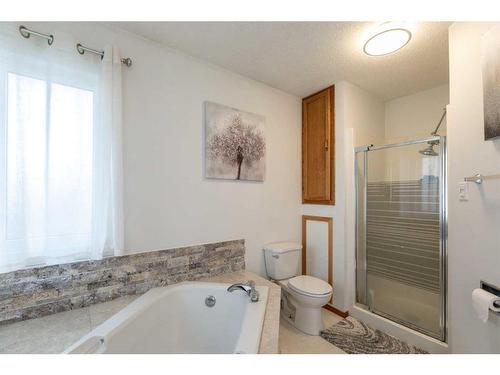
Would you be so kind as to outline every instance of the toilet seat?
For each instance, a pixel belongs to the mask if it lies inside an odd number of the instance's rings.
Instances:
[[[332,286],[326,282],[318,278],[310,276],[305,275],[301,275],[289,279],[287,284],[290,289],[297,293],[308,297],[317,298],[322,298],[332,293]]]

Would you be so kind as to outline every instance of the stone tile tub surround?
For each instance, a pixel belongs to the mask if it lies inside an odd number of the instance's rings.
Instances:
[[[245,244],[243,239],[221,242],[105,258],[101,260],[79,262],[26,269],[0,274],[0,324],[35,318],[88,306],[128,295],[141,294],[152,288],[243,270],[245,266]]]
[[[0,325],[0,354],[53,354],[60,353],[136,299],[138,295],[131,295],[79,309],[59,313],[39,318],[4,325]],[[226,283],[230,284],[254,279],[256,285],[269,286],[268,299],[259,349],[259,354],[277,354],[279,342],[280,300],[281,291],[279,286],[251,272],[246,270],[204,278],[200,281],[209,282]]]

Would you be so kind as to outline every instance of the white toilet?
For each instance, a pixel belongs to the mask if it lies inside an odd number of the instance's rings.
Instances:
[[[301,252],[302,248],[301,244],[290,242],[279,242],[265,245],[264,250],[265,263],[267,276],[272,280],[278,283],[282,287],[281,304],[281,313],[284,318],[297,328],[303,332],[312,335],[319,335],[319,333],[324,327],[321,315],[321,307],[328,303],[332,295],[332,286],[323,280],[311,276],[299,275],[299,266],[301,258]]]

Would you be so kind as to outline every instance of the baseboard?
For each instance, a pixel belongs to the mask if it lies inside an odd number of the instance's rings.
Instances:
[[[342,316],[340,317],[345,318],[349,316],[349,312],[348,311],[344,312],[336,308],[331,305],[328,304],[322,307],[325,308],[325,309],[334,313],[337,315]]]

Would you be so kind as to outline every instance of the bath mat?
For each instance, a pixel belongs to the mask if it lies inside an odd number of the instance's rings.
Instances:
[[[321,332],[320,336],[332,344],[349,354],[428,354],[427,352],[419,348],[410,345],[392,336],[370,327],[364,323],[352,317],[349,317],[337,323],[331,327]]]

